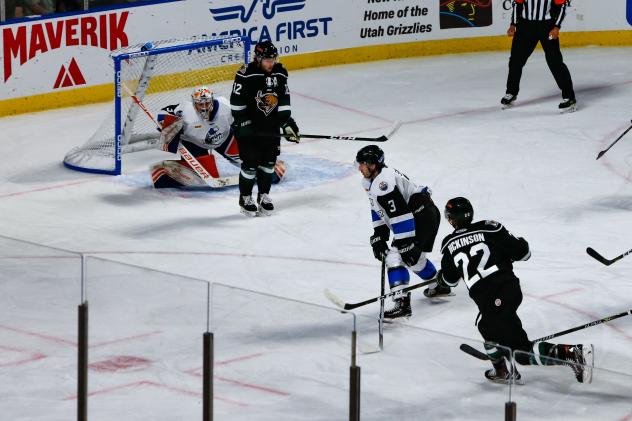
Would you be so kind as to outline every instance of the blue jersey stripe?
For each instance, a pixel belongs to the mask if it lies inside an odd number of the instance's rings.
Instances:
[[[414,219],[412,218],[410,219],[395,223],[392,226],[393,232],[396,234],[402,234],[412,232],[416,231],[415,230],[415,226]]]
[[[377,213],[373,210],[371,210],[371,214],[372,220],[373,222],[378,221],[381,219]]]

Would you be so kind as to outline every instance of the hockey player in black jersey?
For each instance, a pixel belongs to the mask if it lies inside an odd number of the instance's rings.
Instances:
[[[516,359],[520,365],[554,365],[563,364],[571,366],[578,382],[591,382],[592,378],[593,346],[585,344],[568,345],[545,342],[531,343],[516,312],[523,299],[519,280],[513,272],[513,262],[529,260],[531,253],[527,241],[523,238],[514,236],[501,224],[491,220],[473,222],[473,209],[467,198],[457,197],[448,201],[445,208],[445,217],[456,230],[444,238],[442,244],[442,260],[437,283],[454,287],[461,279],[465,284],[471,297],[477,305],[481,316],[477,326],[486,343],[485,348],[494,368],[484,372],[487,379],[497,382],[508,382],[513,373],[514,379],[519,380],[521,375],[513,368],[512,372],[507,367],[504,354],[492,344],[496,344],[516,350],[532,353],[536,357],[530,357],[525,354],[518,353]],[[550,358],[566,361],[561,363]]]
[[[369,145],[359,150],[356,156],[356,162],[363,177],[363,186],[369,197],[374,232],[370,239],[375,258],[381,261],[386,258],[387,273],[390,288],[393,293],[403,289],[409,284],[409,275],[407,267],[422,279],[427,280],[434,278],[438,272],[432,262],[426,258],[426,253],[432,251],[440,221],[440,212],[431,199],[431,192],[428,187],[418,186],[409,180],[407,176],[396,170],[385,165],[383,152],[377,145]],[[386,319],[411,316],[412,312],[410,301],[410,293],[401,293],[393,296],[393,305],[383,313]],[[428,297],[450,294],[450,287],[440,287],[434,286],[425,290],[424,294]],[[392,245],[387,244],[392,230],[393,234]]]
[[[273,212],[274,207],[269,195],[275,164],[280,151],[280,129],[287,135],[287,140],[298,143],[300,139],[298,127],[291,116],[290,95],[288,84],[288,74],[285,68],[277,62],[278,54],[276,47],[269,41],[262,41],[255,46],[254,61],[243,67],[236,74],[230,101],[232,113],[234,118],[233,129],[238,142],[242,162],[239,183],[240,194],[239,203],[242,213],[249,216],[260,214],[268,215]],[[252,191],[256,181],[258,189],[257,205],[252,198]]]

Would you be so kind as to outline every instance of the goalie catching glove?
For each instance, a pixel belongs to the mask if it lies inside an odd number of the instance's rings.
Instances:
[[[298,143],[300,142],[300,138],[299,129],[295,121],[292,117],[289,117],[287,121],[282,125],[282,131],[285,136],[287,141]]]
[[[180,136],[184,123],[184,119],[171,115],[166,115],[163,120],[160,138],[162,146],[162,150],[167,151],[172,153],[176,153],[179,144]]]

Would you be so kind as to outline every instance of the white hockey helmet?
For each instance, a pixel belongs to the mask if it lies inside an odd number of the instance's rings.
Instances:
[[[202,118],[208,119],[213,109],[213,105],[214,97],[213,93],[208,87],[202,86],[195,89],[191,96],[193,105]]]

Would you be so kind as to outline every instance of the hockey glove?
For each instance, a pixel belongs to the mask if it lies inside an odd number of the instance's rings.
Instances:
[[[373,254],[377,260],[381,261],[385,258],[389,251],[389,247],[386,240],[384,240],[379,234],[375,234],[370,237],[370,243],[373,249]]]
[[[283,124],[282,129],[285,136],[288,141],[296,143],[300,143],[300,138],[299,129],[295,121],[292,117],[289,117],[287,121]]]
[[[401,256],[404,263],[408,266],[413,266],[417,264],[421,255],[422,251],[413,241],[409,243],[404,243],[397,245],[398,250]]]
[[[179,136],[183,127],[184,123],[183,119],[177,117],[172,115],[166,115],[163,120],[161,133],[160,138],[162,150],[174,153],[176,153],[179,142]]]
[[[248,119],[249,120],[235,120],[232,125],[233,132],[234,132],[237,139],[241,139],[245,138],[254,137],[256,133],[253,125],[252,120]]]

